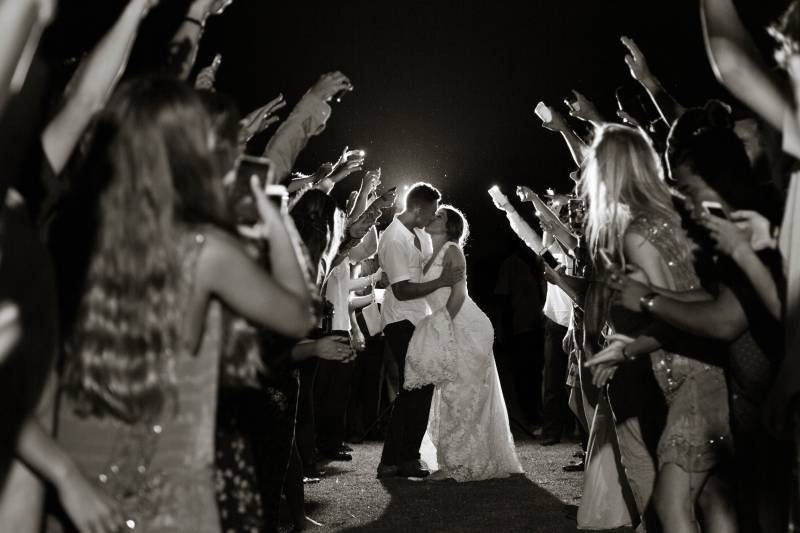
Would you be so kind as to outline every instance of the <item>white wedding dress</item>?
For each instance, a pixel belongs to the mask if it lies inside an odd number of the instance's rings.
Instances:
[[[420,452],[423,460],[431,471],[441,470],[437,477],[453,478],[458,481],[470,481],[502,477],[523,472],[509,427],[509,421],[493,355],[494,330],[489,319],[468,295],[455,319],[451,319],[445,306],[452,289],[443,287],[425,298],[433,313],[419,323],[410,342],[406,359],[404,387],[408,390],[433,383],[435,387],[426,433]],[[444,245],[423,277],[423,282],[438,278],[442,271],[445,252],[449,246],[457,246],[450,242]]]

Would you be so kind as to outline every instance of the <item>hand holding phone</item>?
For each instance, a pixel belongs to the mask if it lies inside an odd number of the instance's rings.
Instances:
[[[543,102],[540,101],[537,105],[535,109],[535,114],[541,119],[543,123],[549,123],[552,121],[553,117],[551,109]]]
[[[701,205],[705,213],[709,214],[722,219],[728,220],[729,218],[721,203],[716,201],[702,201]]]

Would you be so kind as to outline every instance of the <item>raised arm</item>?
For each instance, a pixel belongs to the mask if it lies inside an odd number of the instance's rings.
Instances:
[[[368,171],[364,174],[352,212],[348,216],[349,219],[355,219],[361,216],[366,211],[369,197],[371,193],[375,191],[380,184],[381,180],[381,168]]]
[[[2,112],[10,96],[18,92],[22,87],[30,62],[33,58],[34,48],[44,28],[50,22],[55,10],[55,0],[6,0],[0,3],[0,112]]]
[[[492,196],[494,206],[505,213],[511,228],[518,237],[523,240],[528,247],[539,256],[545,249],[542,238],[519,214],[509,200],[507,196],[499,191]]]
[[[237,313],[250,320],[274,331],[295,338],[302,338],[313,325],[312,300],[310,290],[311,283],[306,276],[307,270],[303,264],[302,253],[297,247],[299,239],[289,218],[277,212],[259,189],[258,182],[254,179],[251,185],[260,212],[268,232],[270,245],[271,276],[247,256],[244,250],[233,238],[218,232],[209,233],[208,241],[201,254],[198,269],[198,284],[205,289],[208,295],[216,295]]]
[[[634,41],[628,37],[623,36],[620,40],[630,53],[624,58],[633,79],[640,83],[647,92],[663,120],[665,121],[668,127],[684,112],[685,108],[680,104],[664,89],[659,80],[651,71],[644,55]]]
[[[220,15],[234,0],[195,0],[190,6],[186,16],[170,42],[168,55],[165,67],[166,72],[183,81],[188,80],[196,60],[199,44],[205,29],[206,22],[210,16]]]
[[[322,132],[331,113],[331,109],[327,102],[338,92],[352,86],[348,78],[339,72],[324,74],[315,85],[302,97],[289,116],[279,127],[265,148],[264,157],[270,158],[275,163],[275,178],[278,183],[282,182],[292,170],[299,154],[306,145],[311,137],[317,135]]]
[[[546,129],[561,134],[566,143],[572,157],[576,164],[581,167],[585,158],[588,148],[583,141],[570,127],[562,113],[557,110],[550,108],[552,117],[550,121],[546,122],[542,121],[542,126]]]
[[[540,197],[529,188],[524,186],[517,187],[517,193],[521,201],[528,201],[532,203],[536,210],[536,215],[545,231],[554,237],[572,253],[578,247],[578,239],[570,231],[565,224],[561,222],[557,213],[552,210]],[[563,204],[559,204],[556,208],[559,212],[564,208]]]
[[[142,19],[158,0],[130,0],[120,17],[91,53],[81,64],[68,85],[63,107],[44,129],[41,140],[44,152],[54,172],[58,174],[63,170],[87,127],[95,114],[102,109],[125,68]]]
[[[719,81],[740,100],[746,104],[776,129],[780,131],[784,130],[784,120],[788,113],[792,112],[793,106],[781,87],[771,76],[761,60],[758,50],[740,19],[732,0],[701,0],[701,11],[706,49],[714,72]]]

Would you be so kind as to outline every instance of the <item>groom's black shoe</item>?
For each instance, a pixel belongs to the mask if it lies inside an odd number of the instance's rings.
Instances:
[[[394,477],[398,475],[398,467],[395,465],[390,465],[382,463],[378,465],[377,472],[377,478],[380,479],[385,478]]]
[[[401,464],[398,468],[397,474],[399,477],[416,478],[422,478],[427,477],[430,473],[427,469],[423,468],[419,460],[413,460]]]

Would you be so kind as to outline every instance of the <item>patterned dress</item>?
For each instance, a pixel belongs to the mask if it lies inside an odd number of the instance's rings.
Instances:
[[[727,387],[723,368],[663,350],[651,353],[651,362],[656,379],[665,397],[668,409],[666,423],[658,444],[659,467],[669,463],[675,463],[687,472],[706,472],[731,455],[732,441],[729,424],[729,411]],[[691,249],[678,222],[655,215],[637,215],[625,232],[639,234],[656,248],[672,274],[672,285],[668,289],[680,292],[696,289],[701,285],[694,269]]]
[[[173,358],[176,396],[157,422],[131,425],[109,417],[81,416],[69,396],[64,394],[58,418],[57,437],[59,443],[78,464],[81,470],[119,504],[129,530],[150,533],[220,533],[220,522],[214,493],[214,433],[216,416],[221,327],[221,304],[212,300],[206,314],[203,336],[197,354],[185,347]],[[204,234],[187,232],[180,239],[178,250],[182,263],[182,277],[178,290],[178,304],[181,309],[188,309],[194,283],[197,258],[205,242]],[[47,531],[60,531],[62,526],[51,519]]]

